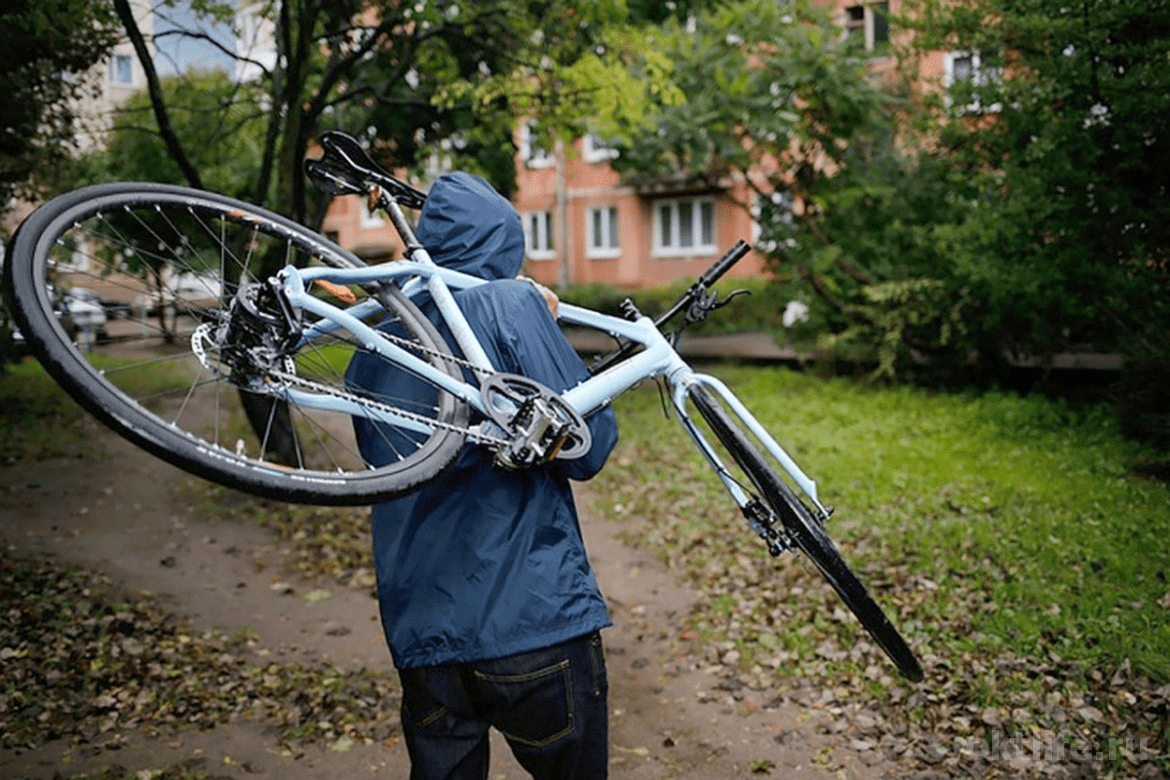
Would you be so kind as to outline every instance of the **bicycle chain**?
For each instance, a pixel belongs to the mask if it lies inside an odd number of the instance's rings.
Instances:
[[[445,429],[452,432],[464,434],[473,442],[498,446],[506,445],[508,441],[468,427],[463,427],[442,421],[368,398],[361,397],[358,402],[362,405],[432,427]],[[296,386],[319,393],[353,401],[353,394],[303,378],[294,373],[270,372],[270,376],[290,386]]]
[[[437,349],[427,347],[406,338],[378,331],[379,335],[405,349],[425,354],[433,358],[448,360],[461,367],[469,370],[482,378],[494,375],[495,371],[475,364],[465,359],[457,357],[450,351],[445,352]]]
[[[501,447],[507,444],[507,440],[466,427],[462,427],[367,398],[361,398],[360,403],[376,410],[388,413],[428,426],[466,435],[473,442]],[[352,400],[352,395],[336,388],[306,379],[295,373],[295,366],[290,357],[286,356],[285,371],[269,371],[267,375],[289,386],[297,386],[317,393]],[[379,335],[405,349],[454,363],[482,376],[491,376],[494,372],[457,357],[450,353],[427,347],[405,338],[379,331]],[[228,375],[210,365],[202,339],[212,343],[210,325],[204,324],[196,328],[191,340],[193,352],[205,367],[225,379],[231,379]]]

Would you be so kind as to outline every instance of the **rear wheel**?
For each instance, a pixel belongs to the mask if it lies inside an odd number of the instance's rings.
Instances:
[[[712,431],[767,505],[780,519],[788,539],[808,557],[858,619],[864,628],[908,679],[919,682],[923,677],[922,667],[904,639],[847,564],[826,532],[822,522],[810,511],[758,450],[749,434],[743,430],[736,417],[721,404],[712,393],[699,385],[690,389],[691,400]]]
[[[288,219],[232,199],[186,188],[151,184],[110,184],[91,187],[56,198],[29,217],[15,235],[4,272],[18,325],[46,370],[82,405],[115,431],[160,457],[195,474],[261,496],[302,503],[363,504],[400,494],[435,476],[459,451],[468,414],[466,404],[431,386],[407,399],[355,393],[346,383],[345,372],[353,356],[368,351],[344,328],[318,334],[310,343],[276,349],[262,335],[263,323],[237,341],[216,336],[240,290],[259,290],[272,273],[286,265],[348,267],[363,265],[357,257]],[[451,376],[462,377],[434,326],[391,284],[365,290],[350,289],[357,297],[378,301],[365,312],[369,321],[393,320],[385,336]],[[398,440],[390,455],[368,464],[357,445],[350,414],[374,407],[384,414],[400,409],[437,424]],[[333,402],[333,411],[296,400],[289,389]],[[275,355],[264,372],[253,371],[252,355]],[[387,360],[386,372],[402,371]]]

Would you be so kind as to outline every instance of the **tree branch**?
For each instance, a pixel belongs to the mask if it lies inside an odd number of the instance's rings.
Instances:
[[[176,29],[158,33],[153,36],[155,40],[162,38],[174,36],[203,40],[221,51],[233,60],[257,67],[262,73],[267,73],[267,69],[262,62],[246,56],[241,56],[233,49],[228,48],[207,33]]]
[[[143,68],[147,83],[149,95],[160,135],[168,151],[177,164],[190,185],[198,189],[204,189],[199,173],[185,152],[179,139],[172,128],[162,93],[158,75],[153,63],[149,50],[133,15],[128,0],[114,0],[114,6],[139,60]]]

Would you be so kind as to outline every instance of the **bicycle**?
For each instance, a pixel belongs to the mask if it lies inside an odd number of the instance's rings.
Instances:
[[[750,248],[741,240],[709,268],[669,310],[652,321],[628,302],[620,318],[561,302],[557,315],[562,322],[608,333],[619,346],[592,366],[590,378],[559,395],[522,376],[497,373],[451,297],[451,291],[486,282],[436,266],[415,237],[405,210],[422,208],[426,195],[378,167],[351,136],[332,131],[320,137],[323,155],[304,164],[311,180],[328,194],[360,193],[389,216],[405,244],[405,258],[367,267],[357,256],[295,222],[231,198],[170,185],[131,183],[95,185],[55,198],[30,215],[15,233],[3,274],[16,322],[45,369],[77,402],[113,430],[155,455],[201,477],[259,496],[293,502],[341,505],[368,504],[402,494],[437,476],[467,442],[491,448],[502,468],[526,468],[584,453],[590,445],[584,418],[648,377],[664,383],[678,419],[772,556],[796,550],[807,555],[905,677],[921,681],[923,670],[908,645],[843,559],[825,529],[831,510],[818,499],[817,487],[724,383],[692,369],[673,348],[682,330],[727,303],[710,289]],[[81,343],[61,314],[60,291],[81,279],[116,287],[133,300],[136,316],[111,320],[102,343]],[[342,376],[356,349],[378,354],[391,370],[408,372],[428,391],[423,401],[368,397],[346,386]],[[352,434],[352,418],[364,416],[395,430],[398,460],[374,469],[362,461]],[[450,345],[410,300],[423,289],[431,294],[453,338]]]

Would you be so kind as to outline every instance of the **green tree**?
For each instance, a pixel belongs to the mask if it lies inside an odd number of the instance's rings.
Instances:
[[[405,4],[388,0],[283,0],[254,7],[273,32],[274,57],[250,60],[244,51],[234,55],[253,70],[268,107],[257,169],[248,199],[311,225],[322,217],[325,205],[306,189],[300,164],[318,131],[335,127],[365,134],[375,158],[390,166],[417,166],[438,150],[455,165],[485,174],[505,193],[514,188],[512,133],[518,113],[534,115],[551,127],[594,111],[595,99],[620,91],[626,97],[648,88],[629,74],[622,50],[607,47],[625,40],[608,32],[630,18],[624,0],[585,4],[556,0],[532,3],[507,0],[454,4],[432,0]],[[148,43],[128,12],[128,0],[114,0],[126,20],[126,31],[141,53],[159,137],[188,184],[209,187],[192,147],[173,126],[169,109],[175,97],[164,94],[148,55]],[[196,0],[192,6],[206,18],[234,20],[232,5],[214,0]],[[167,33],[204,37],[194,29]]]
[[[866,53],[843,35],[823,6],[800,2],[785,4],[748,0],[723,4],[668,28],[662,44],[684,104],[661,106],[649,131],[622,146],[617,165],[632,184],[667,181],[683,186],[720,188],[731,173],[743,178],[754,192],[748,204],[761,230],[756,245],[770,255],[779,279],[790,283],[779,295],[799,297],[816,304],[815,329],[835,333],[838,341],[861,337],[884,344],[883,361],[893,364],[903,338],[935,330],[933,322],[948,315],[933,302],[939,294],[934,285],[916,279],[915,273],[932,262],[916,233],[930,219],[940,201],[931,183],[918,180],[894,137],[895,96],[871,73]],[[889,318],[890,301],[918,302],[922,311],[906,323]]]
[[[975,0],[961,6],[936,0],[919,0],[907,9],[906,23],[914,27],[914,52],[952,50],[971,66],[970,75],[926,101],[930,120],[925,125],[932,155],[950,168],[953,197],[966,205],[960,218],[938,233],[951,287],[965,286],[983,301],[984,321],[973,325],[990,332],[986,341],[1000,349],[1043,355],[1083,346],[1116,351],[1135,344],[1161,344],[1163,364],[1170,347],[1166,338],[1168,274],[1170,259],[1170,133],[1165,122],[1170,110],[1170,4],[1164,0]]]
[[[0,202],[7,203],[14,195],[32,198],[53,182],[54,175],[68,164],[77,147],[79,101],[94,91],[95,83],[89,72],[108,55],[117,38],[117,20],[106,3],[94,0],[8,0],[0,14],[0,49],[4,52],[0,69]]]
[[[202,184],[208,189],[239,198],[246,198],[251,194],[261,163],[266,115],[262,107],[263,96],[254,84],[234,82],[223,70],[203,70],[159,79],[161,94],[167,105],[172,129],[186,149],[190,150],[190,160],[199,171]],[[139,180],[180,184],[187,183],[184,174],[161,139],[148,92],[138,92],[119,108],[105,148],[91,157],[89,176],[95,180]]]
[[[557,123],[569,124],[604,104],[613,110],[637,110],[631,98],[649,87],[629,72],[622,48],[611,48],[631,39],[609,31],[629,17],[623,0],[580,4],[563,0],[494,0],[456,4],[434,0],[411,3],[383,0],[279,0],[249,7],[272,32],[272,57],[231,53],[252,71],[266,111],[258,164],[247,199],[312,226],[324,216],[325,201],[307,190],[301,163],[319,131],[337,127],[365,135],[376,158],[389,167],[417,165],[437,151],[448,156],[452,164],[486,173],[506,193],[514,181],[512,133],[518,115],[532,116],[551,128]],[[180,110],[155,70],[147,41],[133,16],[128,0],[113,0],[143,68],[158,141],[189,185],[212,186],[210,162],[197,148]],[[234,5],[220,0],[193,0],[193,8],[207,19],[234,20]],[[244,403],[266,403],[245,393]],[[199,29],[176,34],[205,37]],[[284,258],[272,257],[274,268]]]
[[[659,112],[656,129],[622,151],[628,178],[689,178],[712,187],[729,171],[744,174],[756,187],[760,246],[774,255],[778,278],[794,280],[785,295],[803,296],[814,304],[814,327],[831,334],[830,343],[876,347],[883,375],[926,370],[949,380],[993,375],[1014,355],[1042,356],[1087,346],[1107,350],[1140,348],[1133,365],[1170,366],[1168,273],[1170,141],[1163,118],[1170,115],[1170,3],[1129,1],[977,0],[967,3],[921,0],[893,23],[912,29],[915,37],[902,62],[912,65],[923,52],[952,51],[971,77],[918,95],[907,88],[917,73],[900,80],[867,78],[871,64],[816,10],[795,4],[734,3],[697,16],[689,28],[677,27],[666,48],[687,105]],[[1164,387],[1170,379],[1156,371],[1140,381]]]

